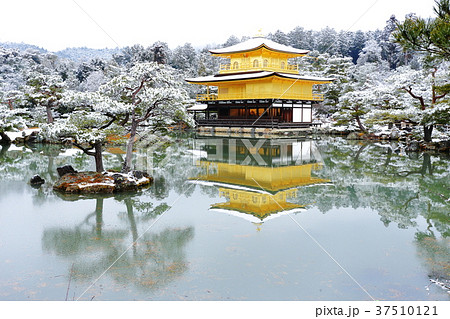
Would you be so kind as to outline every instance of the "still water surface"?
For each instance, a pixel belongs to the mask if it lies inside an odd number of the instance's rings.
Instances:
[[[370,144],[350,143],[341,139],[289,140],[214,138],[180,138],[176,143],[156,145],[136,152],[135,168],[151,171],[155,178],[154,185],[137,194],[121,194],[114,196],[66,196],[52,192],[51,185],[57,178],[56,167],[70,163],[79,171],[95,168],[92,159],[71,148],[37,145],[32,148],[2,147],[0,154],[0,300],[372,300],[449,300],[450,264],[449,176],[450,162],[448,157],[425,154],[406,154],[394,144]],[[119,169],[122,155],[119,149],[109,149],[105,154],[105,167]],[[40,174],[47,182],[39,190],[31,187],[26,183],[35,174]]]

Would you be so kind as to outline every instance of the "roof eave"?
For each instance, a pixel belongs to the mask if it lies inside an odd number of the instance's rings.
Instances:
[[[308,81],[315,82],[319,84],[324,84],[331,83],[335,79],[331,78],[302,77],[299,75],[294,77],[293,75],[289,74],[282,73],[276,72],[261,72],[261,76],[258,76],[246,78],[245,77],[239,78],[233,77],[234,75],[213,76],[209,77],[184,79],[189,83],[194,84],[207,85],[217,83],[229,82],[236,81],[245,81],[261,79],[270,77],[274,76],[282,78],[295,80],[298,81]],[[249,74],[254,74],[260,72],[255,72],[253,73],[246,73]]]
[[[303,53],[297,52],[279,50],[272,48],[263,43],[263,44],[253,48],[245,50],[229,51],[220,52],[221,49],[215,50],[209,50],[210,53],[214,55],[228,55],[240,53],[256,51],[262,48],[266,48],[266,49],[271,51],[276,52],[294,55],[299,56],[304,56],[306,55],[311,51],[307,50],[301,50],[305,52],[301,52]]]

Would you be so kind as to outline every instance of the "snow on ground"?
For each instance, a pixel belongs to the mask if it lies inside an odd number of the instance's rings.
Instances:
[[[105,173],[104,171],[104,176],[108,176],[113,177],[113,175],[120,175],[125,179],[131,182],[135,182],[137,186],[148,183],[150,178],[143,176],[140,178],[135,177],[133,174],[133,172],[125,173],[114,172],[106,171]]]

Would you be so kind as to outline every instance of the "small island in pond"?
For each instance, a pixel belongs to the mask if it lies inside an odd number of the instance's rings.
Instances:
[[[147,173],[139,171],[132,171],[128,173],[123,173],[111,171],[106,171],[102,173],[96,172],[78,172],[68,165],[58,168],[59,179],[53,186],[54,190],[66,193],[75,193],[86,194],[99,193],[104,194],[128,191],[136,191],[146,186],[150,185],[153,180]]]

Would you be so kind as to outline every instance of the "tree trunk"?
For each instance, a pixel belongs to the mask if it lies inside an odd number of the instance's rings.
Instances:
[[[46,106],[47,119],[47,123],[50,124],[54,122],[53,116],[52,113],[51,108],[50,106]]]
[[[123,201],[125,202],[127,209],[127,213],[132,235],[133,243],[133,254],[136,255],[137,251],[136,243],[139,238],[136,223],[135,217],[133,211],[133,207],[131,199],[129,197]]]
[[[135,118],[134,113],[132,117],[130,136],[129,139],[127,143],[126,155],[122,170],[123,173],[128,173],[131,169],[132,162],[133,148],[136,134],[137,130],[138,123]]]
[[[100,173],[104,171],[102,155],[102,146],[101,142],[96,142],[94,145],[95,151],[95,155],[94,155],[96,167],[96,172],[98,172]]]
[[[423,155],[423,162],[421,172],[422,176],[426,175],[427,169],[430,176],[433,172],[433,167],[431,162],[431,158],[429,153],[424,152]]]
[[[96,217],[96,235],[98,239],[101,239],[102,237],[103,216],[103,198],[97,198],[96,201],[96,207],[95,211]]]
[[[360,116],[360,114],[364,114],[360,111],[360,107],[361,106],[357,105],[353,107],[353,111],[354,111],[352,115],[356,121],[359,128],[362,132],[366,133],[366,129],[362,123]]]
[[[10,144],[3,145],[1,143],[0,144],[1,145],[0,152],[0,159],[4,158],[10,146]]]
[[[424,141],[426,142],[430,142],[432,141],[432,137],[433,125],[425,125],[423,126],[424,132]]]
[[[366,129],[362,123],[360,118],[359,115],[356,115],[355,118],[357,123],[360,130],[365,133],[366,131]]]

